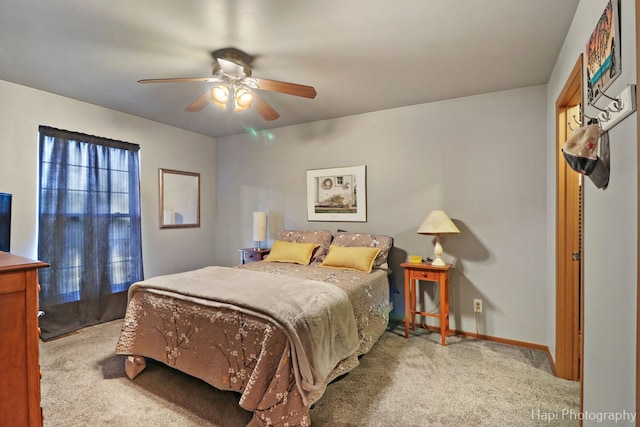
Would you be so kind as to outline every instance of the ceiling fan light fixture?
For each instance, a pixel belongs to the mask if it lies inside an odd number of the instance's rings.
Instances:
[[[198,112],[207,106],[210,101],[222,110],[234,109],[237,113],[252,108],[265,120],[270,121],[277,120],[280,116],[274,108],[254,90],[275,92],[312,99],[316,97],[317,93],[313,87],[305,85],[256,77],[252,77],[252,64],[254,57],[236,48],[228,47],[212,52],[213,60],[212,77],[184,77],[143,79],[137,82],[142,83],[195,82],[213,83],[217,85],[208,89],[184,110],[188,112]]]
[[[225,109],[229,99],[229,95],[230,91],[228,86],[225,83],[220,85],[216,86],[211,89],[211,100],[215,105],[224,110]]]
[[[235,90],[235,94],[234,98],[235,102],[235,106],[234,110],[239,112],[240,111],[244,111],[250,108],[253,102],[253,96],[252,92],[248,89],[244,87],[240,87]]]

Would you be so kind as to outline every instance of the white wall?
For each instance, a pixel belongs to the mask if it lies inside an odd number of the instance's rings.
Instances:
[[[635,412],[636,286],[637,252],[636,248],[637,224],[637,143],[636,128],[637,112],[610,130],[611,174],[609,188],[599,191],[587,178],[585,187],[584,276],[584,412]],[[547,214],[548,218],[547,237],[547,278],[549,307],[555,307],[555,156],[555,102],[580,53],[584,52],[586,42],[606,5],[606,0],[581,1],[547,87]],[[614,97],[628,84],[636,82],[634,1],[622,0],[622,73],[607,92]],[[549,346],[555,349],[555,310],[549,309]],[[597,425],[597,421],[584,418],[584,426]],[[587,115],[596,116],[596,110],[586,109]]]
[[[276,129],[256,135],[240,135],[218,139],[217,169],[218,173],[216,239],[217,262],[227,266],[238,262],[238,248],[253,246],[251,231],[252,211],[269,211],[271,240],[281,228],[310,230],[325,229],[332,231],[342,229],[391,235],[395,239],[391,260],[396,287],[400,293],[395,295],[396,319],[404,316],[403,270],[398,266],[409,255],[433,256],[433,239],[415,232],[430,210],[443,208],[460,228],[462,234],[443,238],[446,261],[453,261],[456,267],[451,279],[452,327],[476,333],[472,306],[473,298],[482,298],[485,304],[479,332],[494,336],[546,345],[545,267],[537,261],[545,251],[546,200],[545,151],[545,86],[527,88],[407,107]],[[364,223],[307,222],[305,171],[309,169],[367,165],[368,222]]]
[[[214,257],[214,234],[216,141],[208,137],[85,103],[6,82],[0,80],[0,192],[13,193],[11,251],[16,254],[33,258],[37,258],[38,126],[42,125],[140,144],[143,254],[145,277],[186,270],[212,264]],[[201,228],[159,230],[158,167],[201,173]]]

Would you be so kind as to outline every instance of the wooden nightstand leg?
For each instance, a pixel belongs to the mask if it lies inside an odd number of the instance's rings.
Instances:
[[[409,324],[411,312],[411,308],[410,303],[411,299],[410,297],[411,293],[410,290],[410,282],[408,274],[405,274],[405,337],[408,338],[409,336]]]
[[[416,307],[416,302],[417,296],[416,298],[417,290],[417,281],[415,280],[411,280],[410,286],[411,290],[411,315],[412,313],[411,320],[411,330],[415,330]]]
[[[446,346],[446,339],[448,334],[449,328],[448,320],[449,316],[449,305],[448,286],[448,282],[446,276],[440,278],[440,300],[441,304],[440,315],[440,320],[441,342],[443,346]]]

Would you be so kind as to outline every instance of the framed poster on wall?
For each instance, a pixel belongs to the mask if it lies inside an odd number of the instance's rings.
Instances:
[[[356,166],[311,170],[307,170],[307,208],[309,221],[339,221],[366,222],[366,166]]]
[[[586,45],[586,60],[587,92],[588,102],[592,104],[600,98],[602,94],[622,72],[620,33],[620,9],[619,0],[609,0]]]

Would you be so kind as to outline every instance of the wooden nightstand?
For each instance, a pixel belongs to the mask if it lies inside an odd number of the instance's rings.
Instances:
[[[239,249],[240,255],[240,263],[245,264],[251,262],[260,261],[264,259],[270,252],[270,248],[245,248],[243,249]]]
[[[449,333],[449,271],[452,267],[451,263],[441,267],[435,266],[429,263],[422,263],[418,264],[405,262],[401,264],[405,271],[405,337],[409,338],[409,327],[411,321],[411,329],[415,329],[415,318],[416,314],[424,316],[435,317],[439,318],[440,324],[441,342],[444,347],[446,344],[446,338]],[[425,281],[439,282],[440,288],[439,296],[440,300],[440,306],[439,313],[429,313],[416,311],[416,292],[417,282],[421,280]]]

